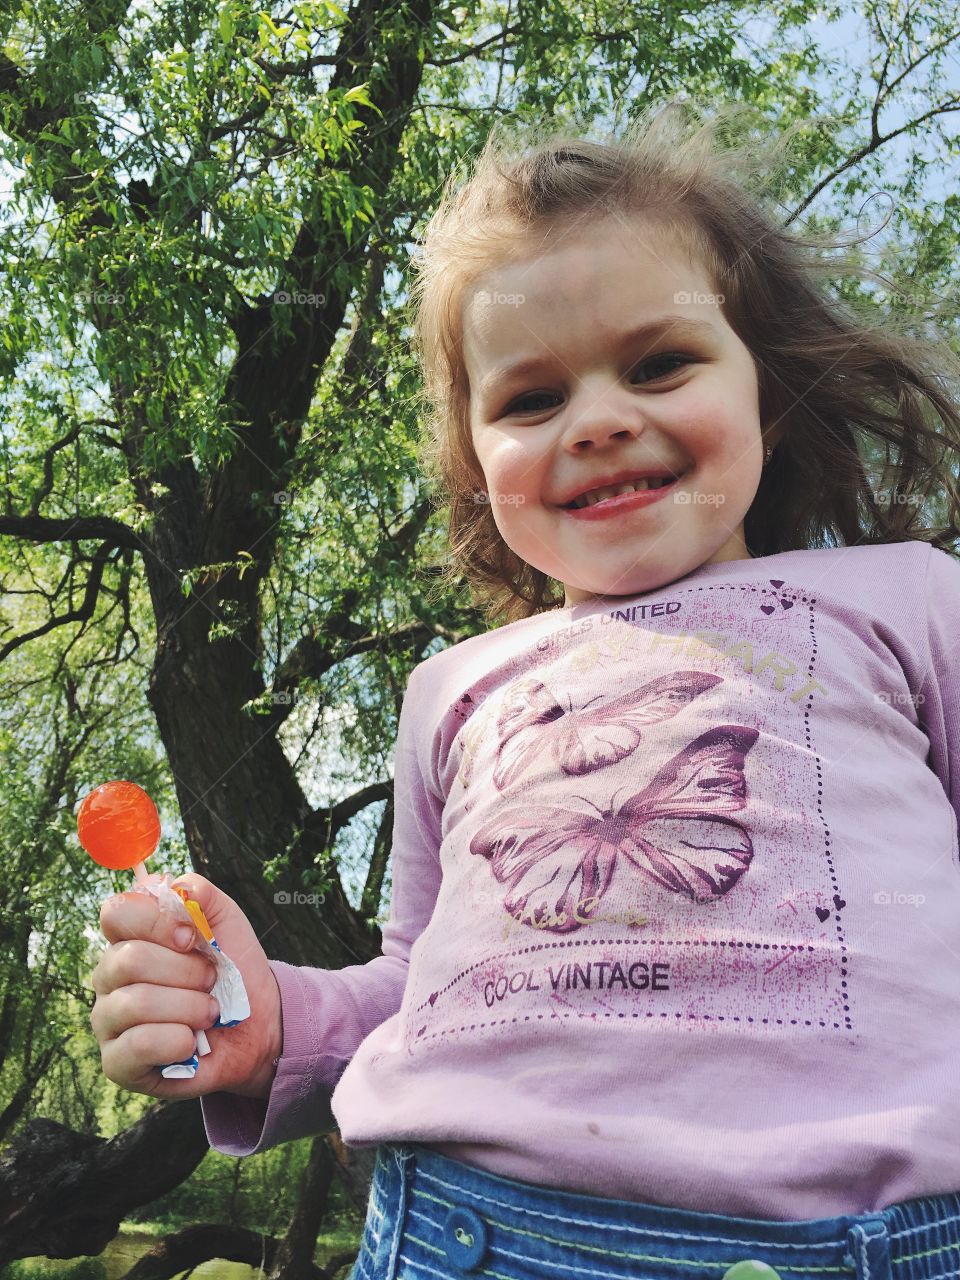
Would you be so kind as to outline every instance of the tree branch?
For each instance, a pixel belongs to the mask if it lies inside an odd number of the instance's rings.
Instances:
[[[436,631],[422,622],[411,622],[386,633],[370,633],[362,625],[341,617],[336,637],[345,641],[344,648],[333,649],[326,643],[321,643],[313,633],[302,636],[293,647],[276,674],[272,690],[274,694],[287,693],[295,689],[303,678],[318,679],[345,659],[362,653],[386,648],[396,643],[434,638]],[[329,638],[331,634],[328,623],[324,628],[325,637]]]
[[[841,174],[855,165],[882,145],[912,128],[937,115],[960,110],[960,95],[936,106],[929,111],[882,136],[876,136],[852,153],[842,164],[838,166],[817,183],[808,194],[785,220],[784,225],[788,225],[803,213],[818,195]]]
[[[33,1119],[26,1124],[0,1155],[0,1196],[4,1202],[3,1234],[0,1243],[0,1265],[35,1254],[40,1239],[47,1257],[70,1258],[85,1254],[99,1254],[116,1235],[121,1221],[130,1210],[142,1206],[180,1185],[195,1169],[209,1149],[198,1099],[187,1102],[163,1102],[149,1109],[138,1121],[108,1141],[95,1135],[77,1133],[49,1119]]]
[[[14,536],[33,543],[76,542],[91,539],[101,539],[111,548],[123,547],[141,551],[144,547],[144,542],[136,532],[122,522],[109,517],[93,516],[82,516],[58,518],[48,518],[35,515],[20,515],[6,514],[0,516],[0,535]]]
[[[480,52],[491,45],[505,40],[508,36],[521,33],[524,29],[520,23],[504,28],[480,43],[452,57],[441,59],[425,59],[425,65],[439,67],[446,66],[462,62],[471,57],[477,56]]]
[[[299,62],[291,61],[271,64],[261,57],[254,57],[253,62],[259,67],[272,79],[278,80],[290,75],[300,77],[308,75],[315,67],[323,65],[337,65],[338,55],[316,55]]]
[[[57,452],[67,447],[77,439],[80,433],[82,424],[77,423],[63,438],[53,443],[45,452],[43,464],[44,477],[42,486],[34,496],[29,513],[30,517],[37,517],[44,499],[52,493],[54,480],[53,475],[54,457]]]
[[[390,801],[393,796],[393,779],[388,779],[367,785],[332,806],[310,812],[305,823],[305,834],[319,840],[327,849],[332,847],[340,830],[357,814],[372,804],[385,800]]]
[[[110,552],[117,549],[109,543],[102,543],[93,556],[82,603],[77,609],[70,608],[66,613],[52,616],[42,625],[20,636],[15,637],[0,649],[0,663],[12,652],[23,645],[59,627],[75,622],[87,623],[93,616],[99,599],[104,569]]]

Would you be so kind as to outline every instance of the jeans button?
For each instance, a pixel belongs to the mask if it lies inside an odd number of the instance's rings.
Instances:
[[[460,1269],[469,1270],[478,1266],[485,1255],[487,1243],[487,1228],[482,1219],[469,1208],[455,1207],[449,1211],[443,1226],[443,1239],[449,1260]]]
[[[754,1260],[744,1260],[736,1263],[723,1274],[721,1280],[780,1280],[779,1273],[772,1267],[760,1261]]]

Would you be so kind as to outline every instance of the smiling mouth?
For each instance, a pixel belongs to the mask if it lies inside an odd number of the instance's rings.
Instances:
[[[570,502],[561,506],[563,510],[585,509],[612,497],[635,492],[643,492],[665,488],[676,483],[682,476],[639,479],[613,486],[608,486],[588,491]]]

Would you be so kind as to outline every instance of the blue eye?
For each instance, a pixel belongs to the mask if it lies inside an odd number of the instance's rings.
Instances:
[[[543,406],[539,408],[530,408],[528,402],[555,397],[555,393],[539,391],[521,397],[510,403],[504,411],[505,413],[518,412],[542,412],[547,406]],[[636,369],[640,370],[666,362],[673,362],[679,366],[689,363],[690,357],[679,354],[660,354],[641,363]],[[668,376],[677,370],[674,369],[645,381],[656,381],[659,377]]]

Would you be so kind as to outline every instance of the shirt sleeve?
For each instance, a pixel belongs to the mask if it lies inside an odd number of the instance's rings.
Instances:
[[[382,931],[382,954],[367,963],[332,970],[270,962],[279,987],[283,1022],[283,1050],[268,1099],[252,1099],[222,1091],[200,1099],[209,1146],[229,1156],[254,1155],[287,1140],[329,1132],[337,1126],[329,1105],[334,1088],[365,1037],[400,1009],[408,972],[410,951],[432,916],[442,879],[440,858],[442,798],[428,787],[422,755],[432,738],[427,725],[429,702],[420,686],[423,663],[411,675],[402,705],[394,753],[394,823],[391,855],[393,880],[389,919]]]
[[[919,693],[918,717],[930,740],[930,764],[940,779],[960,823],[960,560],[941,549],[931,547],[926,576],[927,653],[923,656],[924,668]]]

